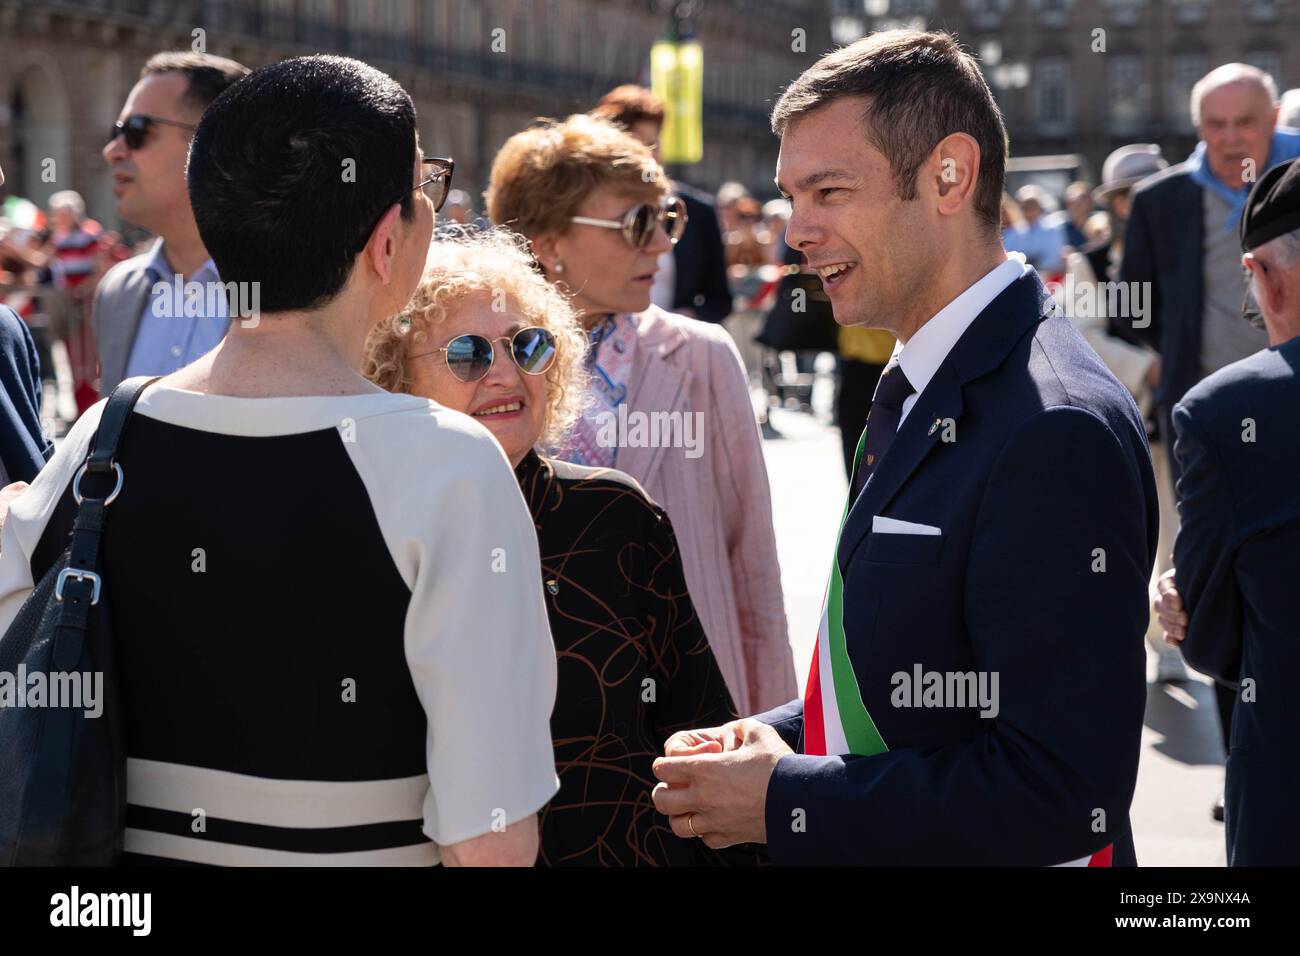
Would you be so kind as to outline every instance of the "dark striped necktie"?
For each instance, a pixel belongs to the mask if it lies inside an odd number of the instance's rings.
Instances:
[[[901,420],[903,404],[915,391],[895,358],[890,362],[881,375],[875,391],[865,430],[865,446],[857,464],[853,493],[855,499],[893,442]]]

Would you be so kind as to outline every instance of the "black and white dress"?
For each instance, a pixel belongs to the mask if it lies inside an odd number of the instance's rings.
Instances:
[[[540,809],[558,789],[549,728],[557,678],[532,523],[509,464],[488,432],[469,418],[414,396],[389,394],[263,399],[214,396],[154,386],[142,396],[119,453],[125,488],[110,508],[101,565],[115,630],[129,761],[126,848],[131,860],[218,864],[422,865],[439,862],[438,848],[499,829]],[[65,544],[73,510],[70,486],[98,422],[103,402],[86,413],[8,516],[0,546],[0,634]]]

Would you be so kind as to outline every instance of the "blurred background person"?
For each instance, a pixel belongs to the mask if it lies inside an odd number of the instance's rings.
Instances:
[[[741,183],[734,181],[724,182],[718,189],[715,198],[718,217],[723,236],[739,228],[740,224],[736,214],[738,205],[742,199],[751,198],[748,189]]]
[[[90,301],[100,276],[99,243],[103,233],[102,225],[86,216],[85,204],[80,194],[71,189],[53,193],[48,203],[50,230],[47,245],[50,282],[54,291],[48,311],[51,316],[53,337],[64,341],[73,378],[74,398],[79,415],[97,401],[98,355],[90,315]]]
[[[675,837],[666,819],[651,811],[652,765],[671,733],[694,726],[713,726],[735,719],[735,711],[687,588],[676,538],[668,517],[627,474],[612,469],[584,467],[545,456],[580,415],[586,400],[585,335],[569,302],[535,270],[525,242],[499,231],[434,243],[419,288],[403,313],[382,321],[368,337],[365,374],[382,387],[430,399],[475,418],[493,434],[513,466],[538,534],[547,609],[558,662],[556,701],[550,723],[560,790],[542,811],[540,865],[691,865],[714,855],[702,843]]]
[[[1280,99],[1279,106],[1278,126],[1293,128],[1300,128],[1300,88],[1295,88],[1286,91]]]
[[[471,222],[473,214],[472,202],[468,193],[460,189],[452,189],[449,194],[443,212],[442,220],[446,223],[463,226],[467,225]]]
[[[1057,290],[1066,314],[1136,401],[1147,422],[1160,508],[1160,529],[1155,573],[1157,577],[1168,569],[1178,518],[1164,447],[1160,446],[1155,407],[1155,389],[1160,379],[1160,355],[1134,331],[1129,316],[1111,314],[1108,305],[1111,300],[1097,284],[1117,282],[1134,186],[1169,166],[1155,144],[1131,144],[1111,152],[1103,166],[1102,183],[1093,191],[1093,198],[1107,208],[1110,221],[1107,237],[1067,256],[1066,275],[1071,282]],[[1184,681],[1188,676],[1179,652],[1161,640],[1158,624],[1154,621],[1147,635],[1156,659],[1155,682]],[[1066,302],[1059,293],[1072,289],[1076,302]],[[1079,295],[1086,283],[1097,294]],[[1132,301],[1127,296],[1115,302]]]
[[[1065,230],[1058,220],[1048,216],[1056,210],[1056,203],[1046,191],[1037,185],[1030,184],[1019,188],[1015,197],[1021,221],[1003,230],[1004,249],[1009,252],[1021,252],[1029,264],[1036,268],[1045,281],[1059,279],[1064,266],[1063,251],[1067,244]]]
[[[182,282],[217,283],[221,280],[199,234],[186,189],[186,160],[192,134],[205,108],[225,89],[248,73],[247,68],[232,60],[204,53],[169,52],[156,54],[147,61],[120,114],[102,154],[111,169],[119,216],[158,235],[150,251],[115,266],[105,275],[95,293],[93,310],[100,365],[99,393],[106,396],[124,377],[170,374],[212,349],[225,335],[229,322],[226,297],[204,295],[196,308],[177,308],[171,288],[178,274]],[[158,282],[166,283],[166,293],[152,291]]]
[[[1062,221],[1065,234],[1065,244],[1077,250],[1081,249],[1090,241],[1088,235],[1089,221],[1094,211],[1094,206],[1092,193],[1087,183],[1080,181],[1075,181],[1068,186],[1064,195],[1065,216]]]
[[[486,197],[490,219],[525,235],[544,275],[570,297],[589,339],[593,405],[575,425],[558,457],[591,467],[616,467],[634,477],[684,533],[681,544],[686,581],[737,709],[791,695],[795,686],[775,540],[768,478],[744,370],[734,345],[725,330],[653,307],[649,297],[660,259],[680,234],[683,205],[671,201],[669,182],[644,144],[603,119],[579,115],[535,126],[512,136],[495,156]],[[600,421],[662,418],[678,412],[683,427],[696,427],[695,450],[636,439],[631,427],[612,444]]]
[[[766,254],[767,263],[780,266],[784,266],[791,251],[785,241],[785,232],[791,213],[789,201],[782,198],[776,198],[762,205],[761,214],[760,244]]]
[[[1300,497],[1295,493],[1300,467],[1300,309],[1300,160],[1289,160],[1268,171],[1251,193],[1241,222],[1240,241],[1250,292],[1245,310],[1254,323],[1265,326],[1269,346],[1218,371],[1191,388],[1173,410],[1182,523],[1175,545],[1175,569],[1163,577],[1157,605],[1171,642],[1180,642],[1190,664],[1234,688],[1236,694],[1226,775],[1226,841],[1229,866],[1294,866],[1300,863],[1300,818],[1296,813],[1300,779],[1294,752],[1300,721],[1293,694],[1300,681],[1300,642],[1296,641],[1300,596],[1295,580],[1295,559],[1300,550]]]
[[[842,326],[838,332],[839,384],[836,407],[836,423],[839,429],[846,478],[851,477],[857,446],[864,431],[878,382],[894,351],[896,340],[888,331],[857,326]]]
[[[728,280],[721,233],[712,198],[679,181],[672,181],[671,190],[685,203],[687,216],[685,229],[671,251],[662,255],[652,291],[652,302],[663,310],[713,322],[723,322],[731,313],[733,302]],[[631,83],[616,88],[605,95],[591,112],[593,116],[607,120],[623,128],[651,149],[656,161],[660,161],[659,142],[666,114],[664,102],[648,89]]]
[[[1166,449],[1169,489],[1178,487],[1179,466],[1172,449],[1171,411],[1193,385],[1209,374],[1258,351],[1267,344],[1267,334],[1241,321],[1242,287],[1238,225],[1251,186],[1268,168],[1300,155],[1300,131],[1277,129],[1277,86],[1272,77],[1253,66],[1235,62],[1214,69],[1193,86],[1188,107],[1200,140],[1190,158],[1151,177],[1133,191],[1119,278],[1124,284],[1147,283],[1150,311],[1144,318],[1128,317],[1140,335],[1160,353],[1159,378],[1155,396],[1160,434]],[[1229,749],[1234,692],[1222,683],[1216,685],[1224,750]],[[1221,799],[1212,808],[1215,820],[1224,817]]]

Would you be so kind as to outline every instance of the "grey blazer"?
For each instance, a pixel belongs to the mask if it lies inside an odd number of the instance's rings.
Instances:
[[[153,283],[147,267],[152,255],[152,250],[115,265],[107,272],[99,283],[93,298],[92,319],[99,353],[100,369],[99,395],[104,398],[124,378],[145,304]]]

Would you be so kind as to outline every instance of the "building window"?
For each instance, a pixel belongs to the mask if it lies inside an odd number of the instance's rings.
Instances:
[[[1010,5],[1010,0],[963,0],[963,5],[971,21],[973,27],[978,30],[988,30],[1000,28]]]
[[[1042,59],[1037,63],[1032,86],[1037,127],[1040,134],[1046,136],[1062,136],[1068,132],[1070,124],[1070,104],[1069,65],[1066,60],[1059,58]]]
[[[1132,55],[1112,55],[1108,61],[1107,69],[1108,123],[1109,132],[1118,135],[1129,135],[1139,132],[1146,122],[1146,87],[1140,58]]]
[[[1168,96],[1167,107],[1170,127],[1180,132],[1187,133],[1194,129],[1190,108],[1190,94],[1195,83],[1208,72],[1208,57],[1202,53],[1187,53],[1174,56],[1171,81],[1167,89]]]
[[[1209,0],[1175,0],[1173,7],[1174,21],[1182,25],[1197,25],[1202,24],[1206,21],[1209,7]]]
[[[1042,26],[1051,27],[1063,27],[1068,23],[1071,4],[1071,0],[1034,0],[1034,5],[1038,12],[1038,21]]]
[[[1253,22],[1264,23],[1276,22],[1279,13],[1277,0],[1245,0],[1245,11],[1247,19]]]
[[[1277,51],[1269,50],[1255,50],[1247,53],[1244,62],[1268,73],[1274,80],[1281,91],[1287,88],[1281,74],[1281,57]]]
[[[900,18],[918,18],[927,19],[933,16],[935,5],[934,0],[890,0],[887,5],[888,16]]]
[[[1137,23],[1144,6],[1144,0],[1106,0],[1106,11],[1109,22],[1118,25],[1132,25]]]

